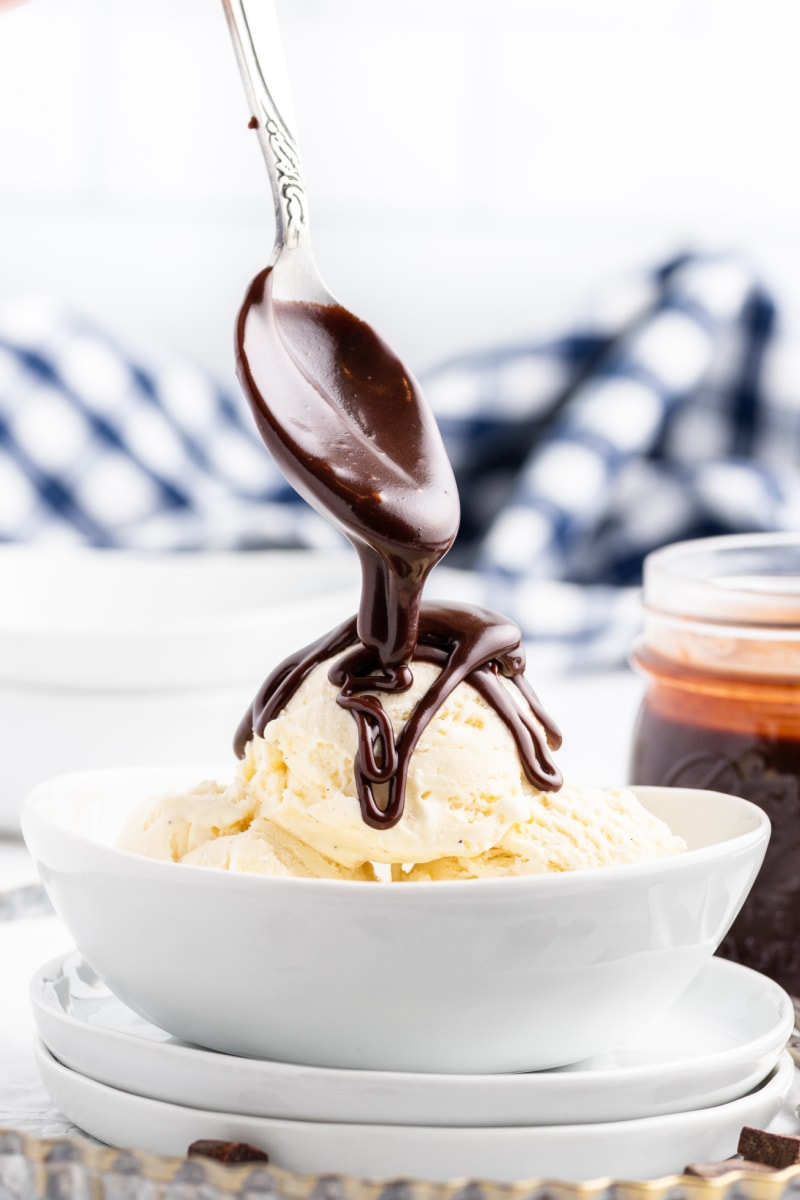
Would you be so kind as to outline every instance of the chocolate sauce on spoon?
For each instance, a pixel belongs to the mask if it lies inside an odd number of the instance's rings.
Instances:
[[[337,304],[325,305],[273,299],[271,269],[257,276],[247,294],[237,322],[237,369],[262,437],[286,478],[311,505],[334,522],[352,541],[360,557],[363,583],[357,631],[362,642],[375,650],[385,668],[410,660],[416,641],[419,604],[425,578],[453,543],[460,518],[455,479],[436,425],[416,381],[371,327]]]

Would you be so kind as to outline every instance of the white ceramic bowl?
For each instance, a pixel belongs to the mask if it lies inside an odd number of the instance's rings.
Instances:
[[[142,769],[88,772],[55,778],[33,789],[23,808],[23,832],[53,903],[89,964],[121,1000],[163,1029],[190,1042],[227,1052],[316,1065],[449,1072],[480,1072],[537,1069],[580,1060],[630,1036],[680,995],[717,947],[751,886],[766,849],[770,824],[760,808],[733,796],[682,789],[637,789],[645,804],[687,839],[689,852],[665,860],[546,876],[393,885],[239,875],[151,860],[116,849],[113,841],[132,806],[148,795],[163,793],[221,773],[197,767],[182,770]]]
[[[357,559],[353,552],[144,553],[59,547],[0,545],[0,726],[5,732],[0,759],[0,831],[18,829],[21,799],[33,784],[62,771],[118,764],[165,764],[228,756],[235,726],[262,680],[290,648],[304,644],[356,610],[359,596]]]

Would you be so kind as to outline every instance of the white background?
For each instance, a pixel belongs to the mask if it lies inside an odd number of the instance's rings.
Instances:
[[[278,0],[310,197],[315,246],[324,277],[341,301],[377,327],[417,371],[462,349],[537,336],[569,319],[608,277],[686,246],[739,247],[754,258],[794,323],[800,308],[800,172],[798,165],[800,6],[795,0],[404,0]],[[187,354],[229,379],[233,316],[248,279],[265,263],[272,240],[272,207],[219,0],[32,0],[0,16],[0,302],[37,292],[52,295],[127,333]]]

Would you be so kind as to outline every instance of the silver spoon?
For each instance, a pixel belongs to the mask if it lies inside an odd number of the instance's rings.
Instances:
[[[360,555],[363,582],[357,634],[387,668],[409,660],[415,647],[421,592],[428,573],[451,546],[458,527],[459,511],[456,484],[438,430],[417,382],[396,356],[369,326],[340,306],[323,284],[311,248],[306,194],[293,129],[292,104],[273,0],[223,0],[255,127],[266,161],[274,200],[276,236],[268,267],[251,284],[237,322],[237,369],[263,438],[281,470],[300,494],[344,531]]]
[[[307,199],[294,132],[295,118],[288,75],[277,16],[272,0],[222,0],[257,134],[266,162],[274,201],[276,232],[270,265],[273,269],[273,287],[275,297],[330,305],[337,303],[322,281],[311,248]]]

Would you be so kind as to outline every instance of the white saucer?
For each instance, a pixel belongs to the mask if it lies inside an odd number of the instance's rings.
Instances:
[[[793,1027],[794,1012],[787,994],[766,977],[733,963],[713,958],[680,1000],[635,1039],[612,1052],[566,1069],[527,1074],[452,1076],[318,1068],[229,1056],[180,1043],[135,1014],[110,993],[75,951],[57,959],[38,971],[30,984],[34,1015],[42,1039],[58,1060],[76,1072],[115,1088],[158,1100],[261,1117],[375,1124],[449,1126],[520,1126],[619,1121],[708,1107],[734,1100],[758,1085],[774,1067]]]
[[[755,1091],[728,1104],[684,1113],[613,1123],[500,1128],[492,1127],[431,1127],[296,1121],[229,1114],[169,1104],[111,1088],[63,1067],[38,1040],[35,1054],[44,1084],[68,1120],[100,1140],[118,1148],[134,1146],[159,1155],[184,1155],[193,1140],[204,1138],[245,1141],[265,1149],[274,1165],[300,1174],[335,1173],[357,1178],[403,1176],[437,1183],[463,1177],[505,1182],[541,1177],[580,1181],[601,1177],[649,1179],[680,1172],[689,1161],[721,1159],[735,1153],[742,1125],[766,1126],[772,1121],[790,1091],[794,1070],[793,1060],[785,1051],[768,1079]]]

